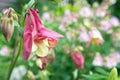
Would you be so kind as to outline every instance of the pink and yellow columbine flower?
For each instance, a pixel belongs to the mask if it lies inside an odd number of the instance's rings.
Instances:
[[[49,48],[53,46],[56,46],[57,42],[57,38],[63,37],[62,35],[58,34],[58,33],[48,29],[43,26],[42,22],[39,17],[38,12],[38,11],[33,9],[29,9],[29,14],[26,14],[26,23],[23,36],[23,56],[25,60],[28,60],[29,57],[33,55],[36,55],[38,59],[37,60],[36,62],[42,70],[45,67],[46,63],[46,57],[48,54]]]
[[[90,33],[89,31],[89,36],[91,40],[91,42],[92,42],[98,45],[103,43],[104,41],[104,40],[100,32],[94,27],[92,27]]]

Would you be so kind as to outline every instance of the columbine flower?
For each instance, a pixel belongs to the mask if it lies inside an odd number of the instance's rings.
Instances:
[[[23,55],[25,60],[27,60],[30,56],[31,54],[31,56],[36,55],[37,57],[37,61],[36,63],[40,64],[39,66],[42,70],[45,67],[46,63],[46,56],[48,55],[49,49],[50,47],[55,46],[56,46],[57,42],[57,38],[63,37],[62,35],[58,34],[58,33],[48,29],[44,27],[41,21],[37,12],[37,10],[31,9],[29,9],[29,14],[26,14],[26,23],[24,31],[23,40]]]
[[[70,52],[70,54],[75,64],[78,68],[84,68],[84,59],[83,55],[79,52]]]
[[[96,43],[98,46],[98,44],[102,44],[104,41],[104,40],[100,32],[95,28],[91,28],[91,31],[89,32],[89,36],[91,40],[91,42]]]

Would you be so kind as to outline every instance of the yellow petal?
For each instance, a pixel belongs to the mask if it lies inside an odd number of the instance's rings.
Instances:
[[[39,59],[37,59],[36,62],[37,66],[41,68],[42,68],[42,61]]]
[[[37,50],[37,46],[33,41],[32,48],[32,52],[35,52]]]
[[[43,44],[47,46],[49,46],[48,41],[48,39],[44,39],[46,40],[43,40]]]
[[[46,44],[44,42],[38,45],[38,49],[36,51],[37,56],[43,57],[48,55],[48,50],[49,50],[47,45],[46,47]]]

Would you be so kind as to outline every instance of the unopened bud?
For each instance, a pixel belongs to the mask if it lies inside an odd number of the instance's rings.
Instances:
[[[75,64],[78,68],[84,68],[84,56],[79,52],[70,52],[70,54]]]
[[[14,23],[12,18],[7,18],[5,17],[1,19],[1,26],[2,32],[8,42],[10,40],[12,35],[13,35],[14,29]]]
[[[0,26],[3,34],[7,41],[9,41],[11,38],[13,34],[14,30],[14,20],[18,20],[18,19],[17,15],[16,15],[14,10],[11,8],[7,8],[9,9],[3,9],[2,12],[3,14],[0,20]]]

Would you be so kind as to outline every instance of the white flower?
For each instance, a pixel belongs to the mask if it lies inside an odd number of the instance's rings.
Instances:
[[[26,70],[25,66],[21,65],[13,69],[13,71],[11,75],[10,80],[21,80],[24,75],[25,75],[27,70]]]

